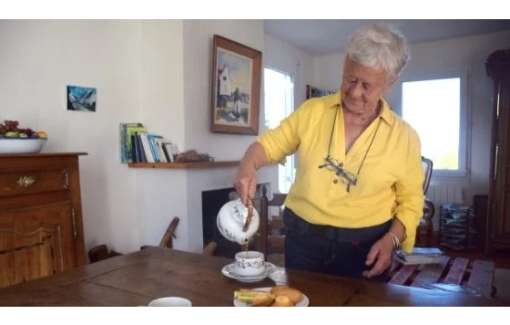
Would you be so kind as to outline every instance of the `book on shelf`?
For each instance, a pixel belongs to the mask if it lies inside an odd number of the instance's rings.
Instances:
[[[140,134],[137,133],[136,136],[136,140],[137,150],[140,159],[139,162],[147,162],[147,160],[143,146]]]
[[[133,162],[135,163],[139,163],[146,162],[146,160],[145,156],[141,142],[141,139],[139,133],[134,133],[132,136],[132,142]]]
[[[165,156],[169,163],[170,162],[174,162],[174,159],[170,152],[167,150],[166,143],[161,143],[161,145],[163,152]]]
[[[149,139],[147,133],[143,133],[139,134],[141,141],[142,147],[145,155],[146,161],[146,162],[151,163],[155,163],[155,159],[153,154],[152,151]]]
[[[162,144],[165,140],[161,137],[162,138],[156,138],[155,141],[157,147],[158,153],[160,157],[161,162],[166,163],[171,161],[168,158],[168,157],[163,150],[163,148]]]
[[[135,122],[131,123],[119,123],[120,143],[120,153],[121,163],[160,163],[174,162],[177,151],[177,147],[167,139],[160,135],[148,132],[147,128],[142,123]]]
[[[162,157],[160,156],[156,141],[158,139],[162,139],[163,137],[159,135],[148,133],[147,135],[149,142],[152,154],[155,162],[163,162]]]
[[[131,138],[131,143],[130,150],[132,154],[132,161],[130,162],[136,163],[140,161],[140,158],[137,150],[136,143],[136,134],[132,134],[130,138]]]
[[[136,133],[143,132],[147,132],[146,128],[144,127],[142,123],[121,123],[119,128],[120,130],[120,149],[121,163],[127,163],[134,162],[133,156],[134,154],[133,148],[134,148],[132,143],[133,139],[132,135]]]
[[[163,149],[166,153],[168,157],[171,162],[175,162],[176,157],[179,152],[178,153],[178,149],[177,145],[171,142],[167,141],[166,141],[162,143],[162,147]]]
[[[433,247],[415,247],[411,253],[407,253],[401,250],[397,250],[394,255],[395,259],[399,262],[405,265],[435,264],[441,263],[441,257],[443,256],[443,252],[439,248]]]
[[[132,157],[132,161],[133,163],[142,162],[143,160],[143,158],[140,152],[140,144],[138,143],[139,139],[139,137],[137,133],[135,133],[131,135],[131,145]]]

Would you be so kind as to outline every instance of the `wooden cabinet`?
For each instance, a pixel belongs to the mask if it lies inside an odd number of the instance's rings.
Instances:
[[[7,155],[0,155],[0,287],[3,287],[55,274],[84,264],[85,260],[78,162],[79,153],[59,154]]]
[[[494,249],[510,249],[510,49],[493,52],[489,57],[486,65],[488,74],[494,81],[493,112],[490,185],[489,196],[489,212],[486,227],[486,253]]]

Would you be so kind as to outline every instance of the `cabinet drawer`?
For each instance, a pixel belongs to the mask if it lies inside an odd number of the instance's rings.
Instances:
[[[69,190],[69,173],[67,169],[59,168],[61,169],[47,170],[12,171],[4,171],[0,172],[0,197],[5,196],[10,196],[26,194],[31,194],[56,191]]]

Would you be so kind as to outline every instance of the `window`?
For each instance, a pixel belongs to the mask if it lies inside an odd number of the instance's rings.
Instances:
[[[293,112],[294,104],[294,84],[291,76],[265,67],[264,72],[265,113],[265,126],[268,128],[274,128],[278,126],[282,120]],[[295,172],[294,156],[286,158],[286,164],[278,166],[278,191],[287,194],[294,180]]]
[[[462,87],[463,78],[457,76],[450,78],[436,79],[402,82],[402,116],[418,133],[421,141],[422,149],[422,155],[432,160],[434,164],[434,174],[446,176],[463,176],[466,172],[465,155],[466,157],[465,143],[466,135],[465,112],[463,108]]]

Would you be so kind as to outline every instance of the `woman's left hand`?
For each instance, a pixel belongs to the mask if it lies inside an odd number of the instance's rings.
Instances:
[[[367,256],[366,263],[367,266],[375,265],[371,269],[363,272],[363,276],[369,278],[382,274],[391,264],[392,259],[392,255],[394,248],[394,244],[392,238],[387,234],[373,244]]]

